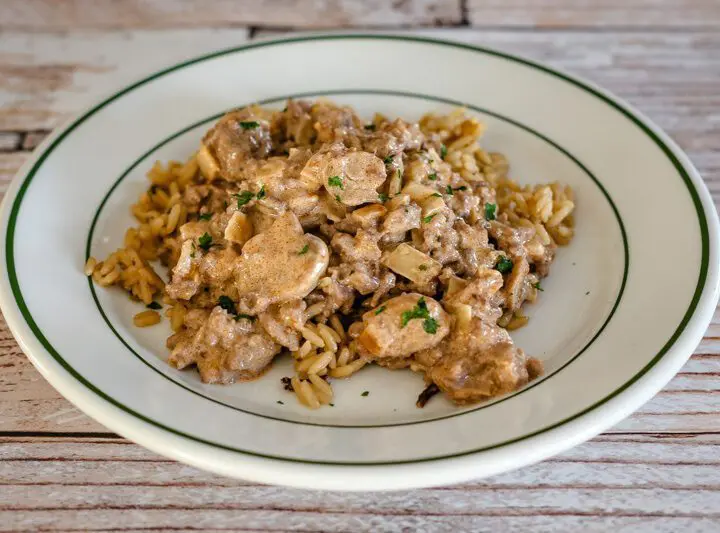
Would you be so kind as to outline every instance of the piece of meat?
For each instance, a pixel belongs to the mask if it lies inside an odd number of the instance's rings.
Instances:
[[[318,101],[311,107],[311,117],[314,122],[313,126],[316,132],[318,141],[322,143],[326,143],[342,141],[352,134],[356,133],[361,126],[362,122],[354,113],[350,107],[341,107],[325,101]]]
[[[407,150],[419,150],[425,139],[417,124],[411,124],[397,118],[396,120],[382,124],[381,127],[367,137],[363,144],[365,150],[374,154],[383,159],[391,155],[395,155]]]
[[[265,310],[269,305],[304,298],[313,290],[328,266],[329,252],[325,243],[319,238],[310,234],[304,234],[297,217],[290,211],[276,218],[268,230],[253,237],[245,243],[235,269],[235,284],[239,298],[239,308],[245,313],[256,314]]]
[[[385,181],[387,176],[385,165],[381,159],[367,152],[349,152],[344,154],[330,157],[324,170],[324,186],[329,195],[345,206],[356,206],[371,202],[377,202],[379,198],[377,190]]]
[[[376,263],[380,260],[381,255],[381,251],[378,245],[379,236],[375,233],[359,229],[354,237],[346,233],[339,232],[334,235],[331,242],[332,249],[340,254],[343,261],[353,263],[357,262]]]
[[[395,200],[399,200],[395,206],[387,213],[381,227],[383,234],[383,242],[392,243],[403,241],[408,231],[419,228],[421,224],[421,209],[416,203],[410,203],[409,197],[405,196]]]
[[[276,354],[280,352],[280,347],[252,322],[246,319],[237,320],[220,307],[215,307],[202,324],[196,329],[190,329],[176,336],[168,362],[179,370],[195,363],[203,382],[224,384],[258,378],[269,365]]]
[[[357,338],[363,356],[369,359],[378,360],[408,357],[416,352],[428,349],[438,344],[449,333],[449,317],[440,304],[432,298],[415,293],[407,293],[384,302],[378,307],[365,313],[362,318],[362,328]]]
[[[307,102],[294,100],[290,99],[284,112],[278,115],[278,121],[275,125],[277,128],[282,130],[283,137],[292,141],[300,145],[306,145],[311,144],[316,134],[313,125],[313,120],[310,114],[311,104]]]
[[[247,175],[244,166],[248,159],[259,159],[267,157],[271,152],[273,147],[269,123],[256,115],[248,108],[226,113],[207,133],[203,139],[203,144],[214,158],[219,168],[222,177],[229,180],[243,180]]]
[[[454,216],[449,210],[443,210],[426,222],[424,221],[417,234],[417,245],[418,249],[428,254],[436,261],[442,265],[459,261],[461,257],[458,247],[460,239],[457,232],[454,228]]]
[[[523,351],[515,347],[507,331],[500,327],[475,317],[465,329],[456,328],[439,347],[443,357],[431,367],[427,375],[451,400],[458,404],[473,403],[511,392],[526,384],[529,380],[528,361]],[[538,360],[533,360],[532,369],[534,374],[538,372]]]
[[[296,300],[287,303],[271,306],[266,312],[259,314],[258,319],[260,324],[268,335],[277,343],[291,351],[295,351],[299,348],[301,337],[299,331],[305,324],[305,313],[306,305],[303,300]]]
[[[484,227],[479,224],[472,226],[468,225],[463,219],[457,219],[452,227],[457,233],[459,240],[460,264],[456,271],[466,276],[473,275],[477,272],[479,268],[492,268],[496,261],[496,255],[490,248],[488,244],[488,234]]]
[[[467,305],[471,307],[473,316],[479,317],[491,323],[496,323],[502,314],[501,306],[504,301],[504,296],[502,289],[504,281],[502,276],[496,269],[481,268],[471,280],[462,280],[463,286],[454,291],[447,290],[442,303],[449,307],[455,305]]]

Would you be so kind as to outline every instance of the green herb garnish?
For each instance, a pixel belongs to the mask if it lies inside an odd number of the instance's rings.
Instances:
[[[467,186],[461,186],[454,189],[456,191],[463,191],[467,190]]]
[[[372,123],[368,124],[367,123],[364,127],[365,130],[371,131],[375,131],[376,129],[376,125]]]
[[[196,246],[194,242],[192,242],[192,251],[190,255],[191,258],[194,259],[196,254]]]
[[[338,203],[342,203],[341,200],[340,196],[339,195],[335,195],[335,198]]]
[[[499,260],[495,267],[500,273],[504,274],[510,272],[513,268],[513,264],[512,260],[504,256],[502,256]]]
[[[237,311],[236,306],[233,300],[229,297],[225,295],[221,295],[218,299],[217,304],[219,306],[226,311],[231,314],[236,315]]]
[[[448,153],[447,148],[444,144],[441,144],[440,153],[442,159],[444,160]]]
[[[369,391],[365,391],[360,395],[363,397],[367,397],[369,395]]]
[[[430,196],[442,198],[442,195],[438,193],[434,193]]]
[[[423,324],[423,328],[427,334],[432,334],[437,333],[438,323],[433,317],[429,317],[424,320]]]
[[[256,196],[258,200],[259,200],[265,197],[266,196],[265,187],[266,186],[262,185],[260,190],[257,194]]]
[[[307,244],[305,244],[302,249],[298,252],[298,255],[302,255],[306,254],[309,250],[309,245]]]
[[[452,187],[449,185],[447,185],[446,188],[446,192],[447,194],[452,196],[454,194],[453,191]]]
[[[427,216],[422,219],[424,223],[429,223],[436,215],[437,214],[433,214]]]
[[[344,190],[344,185],[342,180],[340,176],[335,175],[328,178],[328,185],[332,187],[337,187],[341,189],[342,190]]]
[[[237,199],[237,205],[238,209],[252,200],[254,196],[253,192],[248,191],[244,191],[241,193],[231,195]]]
[[[384,305],[380,307],[380,308],[375,311],[374,315],[376,316],[380,314],[386,310],[386,306]]]
[[[238,321],[241,319],[246,319],[250,321],[256,320],[254,316],[242,313],[239,313],[235,315],[235,320]]]
[[[430,316],[428,308],[424,297],[421,297],[414,308],[408,311],[403,312],[401,316],[401,328],[405,328],[411,319],[423,319],[423,329],[430,334],[436,334],[438,326],[437,320]]]
[[[387,165],[388,165],[392,163],[394,159],[394,157],[393,155],[389,155],[382,161]]]
[[[148,308],[153,310],[157,310],[162,309],[162,305],[154,301],[152,302],[146,306]]]
[[[432,181],[438,180],[437,179],[437,173],[432,173],[428,175],[428,179]]]
[[[284,405],[284,402],[279,400],[275,403],[281,404],[279,405]]]
[[[418,269],[421,271],[425,271],[429,268],[428,267],[426,264],[422,264],[418,266]]]
[[[388,195],[383,193],[379,193],[378,197],[379,197],[380,202],[386,202],[389,198],[389,196]]]
[[[495,215],[497,207],[497,205],[493,203],[486,203],[484,208],[485,212],[485,216],[486,220],[495,220],[496,216]]]
[[[207,213],[199,215],[199,220],[203,220],[208,221],[212,218],[212,214],[210,213]]]
[[[532,285],[536,290],[544,292],[544,289],[541,288],[540,283],[539,281]]]
[[[208,251],[211,246],[213,245],[212,243],[213,239],[209,233],[205,232],[202,236],[199,237],[198,242],[199,245],[203,250]]]
[[[242,121],[238,123],[240,125],[242,129],[247,130],[256,128],[260,126],[259,122],[255,121]]]

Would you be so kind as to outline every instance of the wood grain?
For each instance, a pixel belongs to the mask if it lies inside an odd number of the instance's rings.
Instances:
[[[53,531],[81,527],[97,530],[113,523],[124,531],[139,529],[225,529],[303,531],[524,531],[532,525],[534,531],[607,531],[609,527],[623,531],[675,531],[682,526],[694,532],[715,531],[720,519],[720,483],[716,475],[720,458],[715,452],[720,437],[713,435],[658,436],[654,435],[605,435],[543,463],[481,481],[451,487],[390,493],[363,493],[347,494],[324,491],[306,491],[264,486],[214,476],[163,458],[124,441],[111,439],[0,438],[0,531],[41,528]]]
[[[232,0],[210,0],[199,2],[188,0],[125,0],[121,2],[110,0],[65,0],[61,2],[50,0],[4,0],[3,9],[5,16],[0,23],[0,28],[10,29],[57,30],[85,28],[156,28],[189,27],[258,26],[310,28],[354,27],[371,26],[387,27],[458,24],[462,21],[461,0],[403,0],[390,2],[382,0],[257,0],[240,2]]]
[[[467,0],[468,21],[474,26],[529,26],[541,28],[573,27],[578,28],[633,27],[653,30],[677,28],[716,28],[720,22],[720,4],[715,0],[636,0],[630,1],[596,0]]]
[[[423,491],[347,494],[266,487],[215,476],[163,458],[115,436],[62,399],[28,363],[0,316],[0,531],[349,531],[608,532],[720,532],[720,309],[702,342],[683,369],[656,398],[608,433],[545,462],[479,482]],[[490,46],[543,61],[591,79],[631,102],[665,129],[692,156],[720,207],[720,3],[716,0],[461,0],[396,1],[312,0],[249,1],[131,0],[121,3],[108,0],[5,0],[0,6],[0,193],[4,193],[12,176],[47,133],[101,95],[163,66],[186,58],[277,33],[271,28],[453,26],[460,28],[421,30],[424,34]]]

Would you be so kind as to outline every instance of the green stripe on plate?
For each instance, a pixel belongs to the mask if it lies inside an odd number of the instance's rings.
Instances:
[[[20,311],[36,338],[58,363],[71,375],[89,390],[116,407],[140,420],[178,436],[210,446],[254,457],[298,463],[345,466],[391,465],[417,463],[458,457],[504,447],[545,433],[581,417],[616,397],[643,377],[659,362],[682,334],[697,308],[707,277],[709,266],[709,237],[708,224],[699,196],[687,172],[670,148],[645,123],[624,107],[588,84],[534,62],[507,54],[471,45],[423,37],[409,36],[359,35],[308,36],[256,43],[220,51],[188,61],[158,72],[129,86],[93,107],[68,126],[47,148],[30,170],[25,180],[20,186],[12,206],[6,234],[6,260],[10,285]],[[76,372],[53,347],[37,326],[23,298],[18,282],[14,256],[15,233],[17,218],[24,196],[37,172],[52,151],[72,132],[98,111],[124,95],[164,75],[203,61],[230,54],[241,53],[258,48],[287,45],[293,43],[316,41],[333,41],[346,39],[416,42],[430,45],[456,48],[491,56],[527,66],[562,80],[596,97],[624,116],[644,132],[671,161],[687,188],[697,212],[701,238],[702,258],[698,275],[698,282],[689,306],[676,330],[661,349],[646,366],[620,387],[604,398],[568,418],[536,431],[501,443],[451,454],[400,461],[370,462],[338,462],[305,460],[268,455],[236,448],[209,441],[175,430],[130,409],[106,394]]]

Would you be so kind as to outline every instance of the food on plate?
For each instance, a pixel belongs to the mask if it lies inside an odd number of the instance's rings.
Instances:
[[[204,136],[197,153],[186,162],[155,163],[148,175],[150,186],[131,209],[139,224],[127,230],[123,246],[101,262],[89,257],[84,272],[102,286],[117,285],[150,308],[135,315],[134,324],[142,328],[158,323],[163,305],[174,334],[168,339],[169,363],[179,369],[196,367],[203,382],[223,384],[259,378],[280,354],[289,353],[294,359],[295,375],[284,380],[302,404],[312,408],[333,403],[333,381],[350,376],[370,363],[392,369],[405,368],[423,374],[427,387],[418,400],[420,407],[439,391],[459,405],[478,402],[516,390],[542,373],[542,364],[516,346],[508,332],[528,323],[522,306],[536,300],[559,245],[568,244],[573,236],[574,198],[570,188],[556,183],[522,187],[508,177],[509,164],[503,154],[484,151],[478,142],[484,125],[459,110],[447,115],[425,115],[418,123],[377,115],[365,122],[351,108],[324,101],[289,101],[281,112],[253,106],[226,113]],[[154,270],[158,263],[168,269],[167,282]]]

